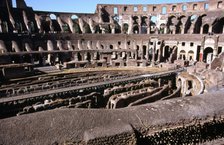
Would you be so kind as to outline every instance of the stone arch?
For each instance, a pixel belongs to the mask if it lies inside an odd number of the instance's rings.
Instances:
[[[170,45],[169,47],[168,45],[164,47],[164,59],[167,60],[170,56],[170,48],[171,50]]]
[[[92,33],[90,27],[88,23],[85,23],[84,26],[84,32],[87,33]]]
[[[83,59],[82,60],[82,56],[79,51],[77,54],[78,61],[82,61]]]
[[[134,35],[135,34],[139,34],[139,26],[138,25],[134,25],[133,30]]]
[[[198,24],[199,22],[199,17],[195,14],[194,14],[190,16],[190,23],[191,21],[190,27],[193,33],[195,34],[196,33],[200,33],[200,25]]]
[[[104,23],[105,22],[110,22],[110,17],[108,16],[110,16],[106,9],[108,7],[105,6],[103,7],[102,7],[100,11],[101,11],[100,14],[101,12],[101,17]]]
[[[189,52],[188,50],[188,60],[194,60],[194,51],[190,50]]]
[[[150,25],[151,29],[150,27],[150,33],[153,33],[151,34],[156,33],[157,28],[156,23],[157,25],[157,16],[151,16],[150,21]]]
[[[43,29],[43,31],[47,33],[51,31],[51,18],[48,16],[47,15],[45,19],[42,19],[41,25]],[[43,15],[42,18],[44,17]]]
[[[19,33],[23,32],[24,28],[23,30],[23,24],[21,22],[17,21],[15,23],[15,30]]]
[[[50,17],[52,22],[51,26],[54,31],[57,32],[61,32],[61,28],[57,20],[57,16],[54,14],[50,14]]]
[[[133,25],[138,24],[139,24],[139,17],[137,16],[133,16]]]
[[[89,53],[91,52],[87,52],[86,56],[86,60],[90,62],[92,58],[91,54]]]
[[[178,18],[174,15],[172,15],[168,17],[167,25],[170,26],[171,25],[175,25],[176,22],[175,22],[177,19]]]
[[[185,31],[183,32],[188,33],[190,33],[189,29],[190,31],[191,29],[194,33],[194,27],[195,29],[194,25],[197,19],[197,15],[191,15],[187,18],[189,19],[186,21],[185,27]]]
[[[205,24],[203,27],[203,32],[201,33],[205,34],[208,34],[209,32],[209,24]]]
[[[140,19],[142,19],[141,22],[141,33],[143,34],[147,34],[147,30],[148,26],[147,25],[147,21],[148,17],[144,16]]]
[[[224,17],[220,18],[218,18],[214,21],[212,30],[214,33],[221,34],[224,32],[223,30],[224,28]]]
[[[57,18],[58,17],[54,14],[50,14],[49,17],[50,15],[51,20],[56,20]]]
[[[71,18],[71,19],[73,23],[73,28],[74,32],[80,34],[81,32],[81,31],[78,20],[80,18],[76,15],[72,15]]]
[[[165,29],[166,27],[165,23],[161,23],[163,24],[160,24],[159,32],[160,34],[164,34],[165,33]]]
[[[77,15],[73,14],[71,17],[72,20],[75,21],[73,20],[78,20],[79,17]]]
[[[128,33],[129,25],[126,23],[124,23],[123,26],[123,30],[122,30],[124,34]]]
[[[201,29],[204,29],[202,28],[203,26],[203,19],[206,15],[207,14],[202,14],[204,15],[201,15],[197,17],[196,15],[192,15],[191,20],[192,18],[194,22],[194,28],[193,32],[196,34],[200,34],[201,33]],[[195,19],[196,17],[196,20],[193,19]]]
[[[179,54],[179,59],[186,60],[186,51],[185,50],[181,50]]]
[[[213,58],[213,48],[209,47],[206,47],[203,52],[203,61],[206,63],[210,64],[212,62]]]
[[[109,45],[109,47],[112,51],[113,49],[113,45]]]
[[[147,58],[146,54],[147,56],[147,46],[145,45],[143,45],[142,50],[143,54],[143,58],[146,59]]]

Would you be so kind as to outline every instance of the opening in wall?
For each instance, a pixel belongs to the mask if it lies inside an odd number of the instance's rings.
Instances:
[[[219,55],[222,51],[222,47],[218,47],[218,53]]]
[[[167,13],[167,9],[164,5],[164,7],[162,7],[162,14],[166,14]]]
[[[50,14],[51,21],[52,20],[56,20],[56,15],[54,14]]]
[[[209,4],[207,3],[204,4],[204,9],[207,10],[208,10],[209,6]]]
[[[134,6],[134,12],[137,12],[138,11],[138,7],[136,6]]]
[[[193,6],[193,10],[196,10],[197,8],[197,4],[194,4]]]
[[[222,8],[222,1],[218,1],[217,8]]]
[[[123,11],[126,12],[127,10],[127,6],[124,6]]]
[[[185,5],[182,6],[182,10],[184,13],[187,9],[187,6]]]
[[[146,12],[147,10],[147,6],[143,6],[143,11]]]
[[[116,7],[114,7],[114,13],[115,15],[118,14],[118,8]]]
[[[155,6],[153,6],[153,11],[154,13],[157,9],[157,7]]]
[[[197,46],[197,51],[196,58],[198,62],[200,59],[200,52],[201,46]]]
[[[172,11],[176,11],[176,6],[172,6]]]
[[[17,7],[16,2],[16,0],[12,0],[12,4],[13,8],[16,8]]]

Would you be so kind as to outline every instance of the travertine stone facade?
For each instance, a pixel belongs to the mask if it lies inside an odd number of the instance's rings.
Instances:
[[[70,13],[35,11],[31,7],[27,7],[23,0],[17,0],[17,8],[13,8],[11,2],[3,0],[0,4],[0,64],[18,64],[29,63],[35,66],[43,66],[60,64],[67,68],[81,67],[122,66],[144,66],[153,65],[162,62],[172,62],[179,59],[191,61],[203,61],[210,64],[220,53],[224,51],[223,47],[224,41],[223,28],[224,24],[223,11],[223,1],[211,0],[196,2],[167,4],[145,5],[110,5],[98,4],[95,13],[91,14]]]

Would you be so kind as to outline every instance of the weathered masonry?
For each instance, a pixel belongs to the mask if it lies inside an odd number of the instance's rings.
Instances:
[[[164,144],[197,144],[201,143],[218,144],[224,140],[224,96],[223,91],[224,83],[224,0],[207,0],[195,2],[141,5],[134,5],[98,4],[94,13],[55,12],[36,10],[26,4],[25,0],[14,0],[17,6],[13,6],[12,0],[0,0],[0,144],[50,144],[54,145],[67,144],[83,145],[110,144],[120,145]]]
[[[66,13],[39,11],[34,10],[30,7],[27,7],[25,1],[21,0],[17,0],[17,7],[14,8],[11,1],[1,0],[0,5],[1,9],[0,14],[0,65],[10,64],[12,66],[7,68],[1,67],[2,75],[6,75],[10,68],[15,68],[19,70],[25,67],[24,64],[29,68],[33,66],[41,66],[61,64],[66,68],[112,66],[147,66],[162,62],[172,62],[176,60],[203,61],[210,64],[220,53],[224,51],[223,46],[224,40],[223,33],[224,20],[223,13],[223,1],[211,0],[198,2],[167,4],[147,5],[98,5],[94,14]],[[21,67],[12,65],[20,63]]]

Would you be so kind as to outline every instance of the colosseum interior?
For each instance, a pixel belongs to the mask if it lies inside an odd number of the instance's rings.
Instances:
[[[136,5],[97,4],[95,13],[75,13],[34,10],[31,6],[27,6],[25,0],[16,0],[16,7],[13,7],[12,0],[0,0],[0,144],[5,145],[47,144],[58,145],[81,145],[112,144],[116,145],[181,144],[224,144],[224,27],[224,0],[209,0],[194,2],[162,4]]]

